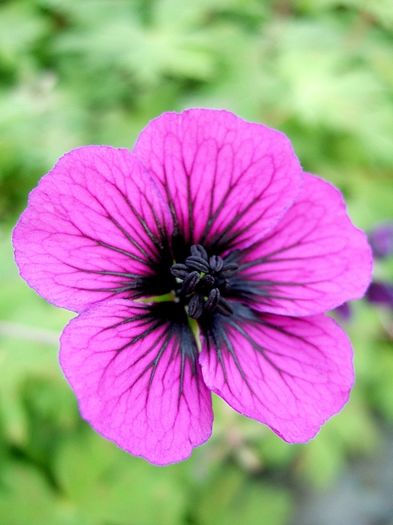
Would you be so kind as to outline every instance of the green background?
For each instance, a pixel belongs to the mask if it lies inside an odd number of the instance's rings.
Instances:
[[[102,143],[130,147],[146,122],[163,111],[195,106],[222,107],[287,132],[305,169],[331,180],[344,191],[355,224],[368,230],[393,217],[393,5],[391,0],[268,0],[127,0],[4,0],[0,2],[0,494],[0,525],[266,525],[307,524],[304,512],[314,508],[313,525],[392,525],[393,510],[388,501],[393,491],[393,475],[374,465],[386,465],[393,442],[393,325],[391,312],[360,302],[354,305],[354,317],[346,327],[354,342],[357,381],[349,404],[308,445],[291,446],[280,441],[270,430],[229,410],[220,400],[215,400],[216,418],[213,437],[185,463],[159,469],[124,453],[95,434],[78,416],[76,402],[63,377],[57,362],[58,337],[70,314],[46,304],[19,278],[11,256],[10,232],[31,188],[63,152],[81,144]],[[343,519],[349,507],[363,505],[370,496],[373,503],[360,520],[353,513]],[[375,275],[392,280],[393,261],[376,264]],[[328,515],[334,506],[343,522]],[[325,505],[330,494],[335,504]]]

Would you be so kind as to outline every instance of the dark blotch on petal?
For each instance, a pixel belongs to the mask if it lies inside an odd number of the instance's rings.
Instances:
[[[225,266],[226,266],[230,263],[238,263],[238,262],[240,259],[242,254],[241,250],[233,250],[232,252],[225,256]]]
[[[222,298],[220,298],[220,299],[217,306],[217,311],[223,315],[227,316],[231,316],[233,314],[233,310],[229,302]]]
[[[225,277],[229,277],[235,274],[239,268],[239,265],[233,262],[229,262],[231,263],[225,263],[223,267],[222,272]]]

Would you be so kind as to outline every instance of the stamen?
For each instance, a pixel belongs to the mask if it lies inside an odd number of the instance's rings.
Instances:
[[[218,256],[214,255],[210,257],[209,262],[211,270],[217,272],[221,271],[224,265],[224,262],[222,258]]]
[[[193,319],[198,319],[203,314],[204,306],[204,300],[202,296],[198,294],[194,294],[191,298],[188,304],[188,315]]]
[[[215,284],[216,280],[211,274],[207,274],[203,276],[200,281],[200,288],[207,291],[210,291]]]
[[[191,256],[186,259],[185,263],[187,267],[188,268],[202,272],[208,273],[209,271],[209,266],[208,262],[201,257],[199,256]]]
[[[186,265],[178,263],[174,264],[173,264],[170,271],[173,276],[178,278],[183,279],[188,275],[189,271],[186,266]]]
[[[208,259],[208,255],[205,249],[202,245],[194,245],[190,247],[191,255],[201,257],[205,260],[207,261]]]
[[[213,288],[210,292],[205,304],[205,309],[207,312],[214,311],[217,306],[221,296],[220,292],[218,288]]]
[[[171,270],[172,275],[176,278],[176,286],[173,292],[177,298],[179,302],[183,303],[188,315],[192,319],[198,319],[203,315],[216,311],[223,315],[230,316],[233,312],[230,303],[224,299],[223,295],[227,294],[231,286],[231,278],[237,271],[239,267],[235,260],[237,258],[230,254],[224,258],[218,255],[213,255],[209,256],[205,248],[201,245],[193,245],[190,249],[191,254],[185,259],[184,263],[176,263],[172,265]]]
[[[193,271],[186,276],[182,284],[181,291],[182,294],[186,295],[191,293],[195,291],[197,285],[200,279],[199,273],[197,271]]]

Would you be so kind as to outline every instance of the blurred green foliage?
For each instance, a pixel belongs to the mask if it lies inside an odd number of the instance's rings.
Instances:
[[[160,469],[128,456],[93,433],[79,418],[75,401],[57,365],[57,338],[71,314],[51,307],[32,292],[18,276],[13,263],[9,238],[10,228],[26,202],[27,193],[63,152],[76,146],[95,142],[130,147],[141,128],[159,112],[193,106],[225,107],[247,118],[284,130],[291,138],[305,169],[318,173],[339,185],[347,197],[352,215],[358,224],[367,229],[392,216],[393,172],[393,73],[392,62],[393,6],[390,0],[201,0],[189,3],[179,0],[3,0],[0,4],[0,358],[2,377],[0,384],[0,524],[5,525],[238,525],[285,525],[291,516],[298,487],[325,487],[334,481],[349,459],[373,453],[380,442],[382,424],[393,424],[393,360],[391,315],[362,303],[356,304],[354,320],[348,326],[356,351],[357,383],[348,407],[322,429],[317,439],[305,446],[288,446],[263,427],[238,416],[217,401],[214,437],[186,463]],[[376,268],[376,273],[388,280],[393,274],[393,264],[388,262]]]

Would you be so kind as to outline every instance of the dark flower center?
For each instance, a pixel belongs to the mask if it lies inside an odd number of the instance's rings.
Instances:
[[[230,280],[238,270],[238,265],[232,260],[231,255],[224,258],[216,255],[209,256],[205,248],[201,245],[192,245],[190,249],[190,254],[183,263],[176,263],[171,266],[171,274],[175,277],[177,285],[175,291],[177,300],[183,304],[186,309],[189,316],[193,319],[199,319],[202,315],[212,312],[216,310],[224,315],[230,316],[233,312],[229,303],[225,300],[225,296],[229,290]]]

